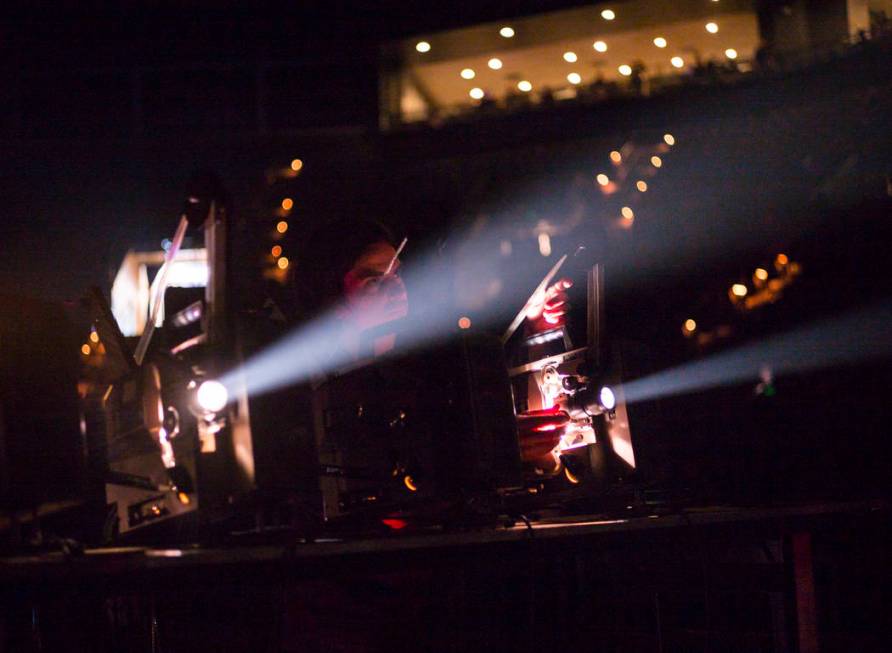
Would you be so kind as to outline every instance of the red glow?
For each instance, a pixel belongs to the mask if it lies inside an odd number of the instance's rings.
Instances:
[[[393,518],[387,518],[381,520],[383,524],[393,530],[400,530],[407,527],[408,524],[405,520]]]
[[[553,431],[563,426],[563,424],[544,424],[533,429],[538,432],[544,432]]]

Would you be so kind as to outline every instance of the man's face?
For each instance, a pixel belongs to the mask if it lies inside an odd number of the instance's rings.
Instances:
[[[370,328],[405,316],[408,311],[408,301],[405,286],[397,273],[400,263],[397,258],[389,273],[385,274],[396,253],[391,245],[382,241],[371,245],[363,252],[343,278],[345,301],[352,317],[360,328]]]

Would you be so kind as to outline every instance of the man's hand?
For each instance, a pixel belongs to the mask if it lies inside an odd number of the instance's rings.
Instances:
[[[566,290],[572,287],[572,281],[566,278],[562,278],[547,289],[540,297],[536,297],[526,314],[528,333],[537,333],[563,326],[566,314],[570,307]]]

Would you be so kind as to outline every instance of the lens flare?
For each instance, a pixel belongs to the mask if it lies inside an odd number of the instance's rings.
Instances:
[[[204,410],[211,412],[217,412],[223,409],[228,401],[228,392],[225,386],[221,382],[214,380],[209,380],[201,383],[196,394],[196,400],[199,406]]]

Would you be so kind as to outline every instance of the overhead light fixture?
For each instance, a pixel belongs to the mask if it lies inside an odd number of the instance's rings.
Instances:
[[[682,57],[678,56],[673,56],[670,61],[671,65],[676,68],[682,68],[684,65],[684,61]]]
[[[663,139],[666,144],[670,146],[674,145],[676,141],[674,137],[671,133],[668,133],[664,134]]]
[[[630,220],[634,218],[634,213],[632,209],[628,206],[624,206],[621,210],[622,217],[626,219]]]
[[[718,33],[719,29],[719,28],[717,24],[713,22],[708,22],[705,26],[706,31],[712,34]]]
[[[502,68],[503,64],[501,60],[497,58],[491,58],[487,64],[490,69],[494,70],[498,70]]]
[[[655,155],[651,157],[650,161],[652,165],[656,168],[660,168],[662,165],[662,159],[658,156]]]
[[[647,183],[643,180],[639,180],[636,184],[636,188],[641,192],[646,192],[648,188],[648,187]]]
[[[602,53],[607,51],[608,47],[604,41],[598,40],[593,43],[593,48],[597,51]]]
[[[732,48],[727,48],[724,53],[727,58],[733,60],[737,58],[738,54],[736,50]]]
[[[420,53],[426,53],[430,51],[431,47],[430,43],[425,41],[421,41],[416,44],[415,49]]]
[[[482,100],[485,94],[483,90],[478,87],[470,89],[469,93],[470,97],[476,100]]]
[[[615,150],[610,152],[609,156],[611,160],[614,164],[619,164],[622,160],[622,154],[618,151]]]
[[[730,291],[733,296],[738,298],[742,298],[746,296],[748,292],[747,287],[743,284],[737,283],[732,285]]]
[[[466,68],[461,71],[460,76],[464,79],[468,80],[473,79],[476,75],[475,70],[468,68]]]
[[[609,177],[605,174],[601,173],[596,176],[597,183],[602,186],[606,186],[609,182]]]
[[[530,92],[532,89],[532,83],[527,80],[521,80],[517,85],[518,89],[523,92]]]
[[[616,16],[614,11],[610,9],[606,9],[601,12],[602,18],[606,20],[610,21],[614,20]]]
[[[499,31],[500,35],[505,38],[512,38],[515,34],[514,29],[509,26],[503,26]]]
[[[571,51],[568,51],[563,54],[563,59],[569,63],[573,63],[577,62],[578,58],[575,53]]]
[[[654,45],[659,48],[663,48],[667,47],[667,41],[665,38],[661,37],[657,37],[653,39],[653,41]]]
[[[632,70],[630,66],[626,64],[623,64],[618,67],[618,71],[621,75],[626,76],[630,76],[632,72]]]
[[[581,83],[582,79],[578,73],[572,72],[567,75],[567,80],[572,84],[577,85]]]
[[[300,171],[303,167],[303,163],[301,159],[297,158],[293,159],[290,165],[291,169],[296,172]]]

